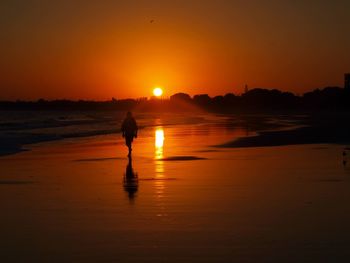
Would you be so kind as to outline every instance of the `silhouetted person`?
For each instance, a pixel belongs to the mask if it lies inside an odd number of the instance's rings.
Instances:
[[[132,202],[135,197],[135,195],[138,189],[138,177],[137,173],[135,173],[132,167],[132,159],[130,155],[124,176],[123,186],[125,191],[128,193],[129,200]]]
[[[126,118],[124,120],[122,124],[121,131],[122,129],[122,135],[125,139],[125,143],[127,146],[129,151],[128,155],[130,158],[131,154],[132,148],[132,143],[134,138],[137,138],[137,133],[138,129],[137,124],[134,118],[133,117],[131,112],[127,112]]]

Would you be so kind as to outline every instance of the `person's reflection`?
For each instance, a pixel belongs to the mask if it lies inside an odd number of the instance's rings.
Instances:
[[[132,159],[130,155],[128,159],[128,164],[127,164],[124,176],[123,185],[124,189],[128,194],[129,199],[130,201],[134,201],[134,199],[138,190],[138,176],[136,172],[135,173],[132,167]]]

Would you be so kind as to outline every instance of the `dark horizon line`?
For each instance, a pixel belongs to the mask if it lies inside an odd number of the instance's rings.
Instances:
[[[167,97],[163,96],[159,98],[154,96],[145,97],[147,96],[134,98],[130,97],[118,99],[113,96],[109,99],[104,100],[86,99],[78,98],[74,99],[66,98],[60,98],[48,99],[44,98],[30,99],[0,99],[0,102],[35,102],[44,101],[48,102],[55,101],[64,101],[77,102],[81,101],[88,102],[103,102],[120,101],[135,100],[133,101],[150,100],[170,100],[172,96],[179,94],[183,94],[187,95],[192,99],[197,96],[201,96],[204,95],[208,96],[212,99],[218,97],[222,97],[228,95],[233,95],[237,97],[241,97],[245,94],[255,90],[276,91],[281,93],[293,95],[293,96],[302,98],[307,94],[319,91],[330,88],[333,89],[341,89],[346,90],[346,87],[334,86],[326,86],[322,88],[318,88],[308,91],[301,94],[290,91],[283,91],[279,89],[275,88],[264,88],[256,87],[243,91],[245,92],[239,93],[229,92],[222,95],[209,96],[208,93],[201,93],[192,95],[192,96],[185,92],[180,91],[173,94]]]

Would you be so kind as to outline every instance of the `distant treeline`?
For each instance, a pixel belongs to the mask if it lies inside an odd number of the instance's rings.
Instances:
[[[239,96],[232,93],[221,96],[210,97],[206,94],[202,94],[193,96],[183,93],[178,93],[173,95],[168,99],[149,99],[145,98],[137,99],[126,99],[118,100],[113,98],[109,101],[89,101],[81,100],[77,101],[65,100],[49,100],[40,99],[37,101],[0,101],[0,110],[125,110],[134,110],[151,111],[155,110],[174,111],[190,111],[198,108],[213,112],[261,111],[270,111],[285,110],[292,111],[315,110],[350,110],[350,91],[339,87],[327,87],[323,89],[317,89],[299,96],[289,92],[285,92],[275,89],[272,90],[257,88],[250,90]]]

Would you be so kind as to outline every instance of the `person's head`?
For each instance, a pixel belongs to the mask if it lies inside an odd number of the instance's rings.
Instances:
[[[126,115],[128,118],[132,117],[132,114],[129,110]]]

